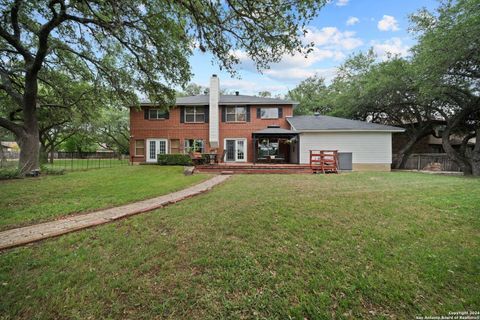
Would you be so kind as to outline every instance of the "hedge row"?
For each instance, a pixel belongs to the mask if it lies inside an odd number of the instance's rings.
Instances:
[[[163,165],[194,165],[193,161],[192,160],[189,155],[181,154],[159,154],[157,160],[158,158],[158,164]],[[209,154],[207,154],[203,153],[201,159],[199,159],[195,160],[195,164],[205,164],[209,162],[210,160]]]
[[[191,159],[188,155],[180,154],[159,154],[158,157],[158,164],[163,165],[184,165],[189,166],[193,165],[193,163]]]

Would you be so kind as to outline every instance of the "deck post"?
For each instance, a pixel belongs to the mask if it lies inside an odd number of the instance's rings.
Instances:
[[[257,163],[256,162],[256,139],[255,136],[252,140],[253,154],[252,152],[253,156],[253,164]]]

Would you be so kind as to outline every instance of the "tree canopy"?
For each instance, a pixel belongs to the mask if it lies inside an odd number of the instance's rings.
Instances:
[[[170,1],[161,0],[137,1],[104,1],[92,0],[74,1],[58,0],[42,1],[0,0],[0,8],[4,18],[0,20],[0,91],[5,104],[14,104],[20,109],[14,119],[4,113],[0,115],[0,125],[14,133],[21,150],[19,167],[23,173],[38,168],[39,142],[38,106],[40,85],[53,91],[61,83],[87,82],[94,87],[111,92],[110,97],[132,104],[136,102],[137,92],[143,92],[151,101],[161,104],[170,104],[175,96],[174,87],[187,85],[191,75],[188,60],[194,49],[211,52],[219,66],[234,74],[238,58],[234,51],[243,49],[261,69],[270,63],[279,61],[282,55],[299,52],[308,53],[313,45],[302,42],[302,36],[306,31],[306,25],[324,5],[325,1],[289,1],[285,0],[253,1],[192,1],[188,0]]]

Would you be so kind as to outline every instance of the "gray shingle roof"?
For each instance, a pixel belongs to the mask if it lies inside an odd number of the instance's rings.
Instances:
[[[243,105],[248,104],[263,105],[267,105],[290,104],[295,105],[299,103],[294,101],[286,100],[275,98],[267,98],[254,96],[242,95],[220,95],[219,102],[220,105]],[[176,100],[176,105],[209,105],[209,95],[195,95],[197,96],[178,97]],[[140,104],[145,105],[151,105],[151,102],[145,101]]]
[[[364,121],[353,120],[336,117],[320,115],[318,116],[296,116],[287,118],[287,120],[295,130],[300,132],[305,131],[333,131],[337,130],[342,131],[381,131],[402,132],[406,130],[402,128],[372,123]]]

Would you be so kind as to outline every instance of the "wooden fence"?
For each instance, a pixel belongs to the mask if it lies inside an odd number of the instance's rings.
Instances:
[[[454,161],[450,159],[446,153],[422,153],[420,154],[411,154],[408,158],[404,169],[415,170],[423,170],[428,165],[432,163],[440,163],[442,171],[461,171],[458,165]],[[393,153],[393,161],[397,160],[397,155]]]

